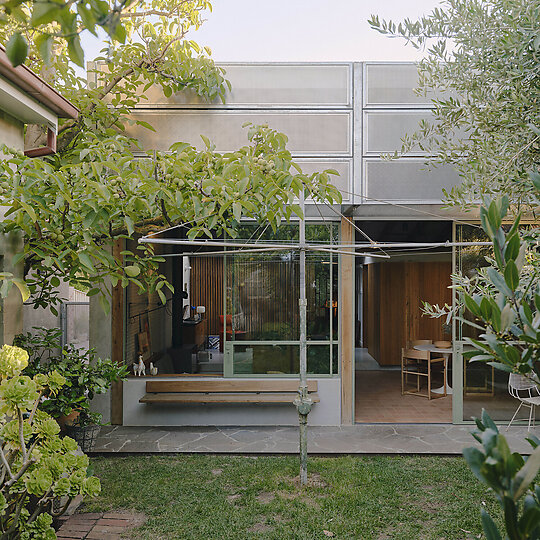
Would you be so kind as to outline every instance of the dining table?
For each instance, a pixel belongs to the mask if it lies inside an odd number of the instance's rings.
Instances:
[[[445,359],[445,366],[447,375],[446,388],[446,394],[451,396],[452,392],[452,388],[448,380],[448,368],[450,367],[450,363],[452,354],[452,347],[445,348],[437,347],[432,344],[422,344],[413,346],[414,350],[425,351],[429,351],[430,353],[434,353],[441,354]],[[443,385],[440,387],[432,390],[433,393],[438,394],[444,394],[445,387]]]

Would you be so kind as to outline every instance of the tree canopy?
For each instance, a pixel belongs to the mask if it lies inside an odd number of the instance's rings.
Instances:
[[[278,227],[279,222],[301,212],[293,200],[303,190],[319,201],[341,201],[340,193],[330,182],[331,170],[306,176],[291,159],[286,136],[267,127],[246,125],[247,134],[246,145],[232,153],[220,154],[204,135],[205,148],[200,151],[187,143],[177,142],[166,153],[144,149],[124,132],[133,108],[145,99],[145,92],[153,85],[158,85],[166,96],[187,89],[208,100],[224,99],[228,86],[223,70],[213,63],[208,51],[185,37],[189,29],[200,24],[201,9],[209,5],[206,1],[156,0],[150,4],[139,3],[125,11],[125,44],[111,37],[98,61],[96,86],[89,86],[76,75],[65,53],[68,46],[63,39],[53,38],[55,51],[48,64],[42,56],[31,53],[26,61],[36,70],[50,76],[51,83],[80,109],[79,119],[65,121],[59,126],[58,154],[42,159],[30,159],[18,152],[3,150],[9,156],[0,163],[0,202],[7,210],[2,224],[3,232],[22,232],[25,240],[23,251],[15,256],[15,261],[23,264],[27,284],[36,305],[46,307],[57,301],[55,290],[60,278],[92,295],[102,292],[106,283],[135,284],[142,290],[157,291],[164,299],[164,287],[171,287],[159,270],[159,259],[149,244],[122,253],[122,261],[111,256],[110,246],[113,242],[179,224],[187,225],[189,237],[226,233],[234,237],[236,224],[245,216]],[[7,294],[10,282],[6,279],[0,293]],[[155,129],[144,122],[137,122],[144,129]],[[99,295],[106,306],[106,296]]]
[[[462,183],[445,195],[448,203],[465,207],[480,200],[484,196],[494,197],[506,194],[514,207],[536,205],[529,173],[538,168],[540,143],[539,111],[540,39],[538,28],[540,13],[540,0],[447,0],[429,14],[416,21],[406,19],[399,24],[373,16],[369,22],[374,29],[386,35],[403,38],[409,44],[426,52],[419,64],[419,93],[435,92],[433,120],[422,122],[415,134],[405,137],[402,152],[418,147],[430,154],[432,164],[443,163],[454,165],[462,178]]]

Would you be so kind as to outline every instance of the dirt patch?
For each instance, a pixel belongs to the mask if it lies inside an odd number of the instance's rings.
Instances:
[[[304,491],[298,490],[299,491],[289,492],[281,491],[277,493],[280,497],[289,500],[295,500],[297,499],[304,503],[308,506],[317,509],[321,508],[319,502],[315,499],[307,495]]]
[[[222,469],[214,469],[211,471],[212,475],[217,476],[221,475],[223,471]]]
[[[226,498],[228,502],[232,504],[236,501],[241,498],[241,494],[231,494],[233,495],[228,495]]]
[[[329,484],[322,479],[320,473],[309,473],[306,486],[300,486],[300,480],[299,476],[292,478],[286,479],[296,487],[300,488],[301,487],[307,487],[324,488],[329,487]]]
[[[261,533],[270,532],[274,530],[273,527],[262,522],[258,522],[251,527],[247,529],[247,532],[257,533]]]
[[[263,504],[267,504],[269,503],[275,499],[275,495],[273,493],[269,492],[260,492],[256,497],[257,501]]]

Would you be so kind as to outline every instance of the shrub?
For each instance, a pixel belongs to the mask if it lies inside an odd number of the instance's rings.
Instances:
[[[18,347],[4,345],[0,351],[0,531],[2,539],[44,540],[56,538],[52,524],[53,516],[61,515],[76,495],[96,496],[100,490],[99,480],[86,474],[89,462],[88,457],[78,451],[76,442],[69,437],[59,438],[59,425],[50,415],[37,408],[42,396],[47,393],[54,395],[59,392],[65,383],[65,378],[54,370],[47,374],[38,373],[32,377],[21,374],[28,362],[28,352]],[[52,512],[52,502],[55,497],[67,497],[67,502],[59,512]]]

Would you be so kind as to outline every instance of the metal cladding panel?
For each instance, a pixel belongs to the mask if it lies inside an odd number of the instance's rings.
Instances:
[[[330,182],[341,191],[343,199],[346,202],[351,200],[352,194],[351,196],[352,188],[351,184],[352,176],[352,159],[346,160],[336,160],[314,159],[307,160],[303,159],[296,160],[296,162],[301,167],[303,172],[307,174],[311,174],[315,172],[321,172],[327,169],[333,169],[340,174],[338,175],[330,175]]]
[[[243,123],[264,124],[287,135],[289,140],[287,146],[294,156],[323,156],[327,155],[338,156],[350,156],[352,151],[351,146],[351,114],[347,112],[304,112],[294,111],[272,112],[257,112],[179,111],[146,111],[138,110],[132,114],[133,120],[141,120],[149,123],[155,128],[155,132],[136,125],[127,126],[127,134],[137,138],[144,150],[168,150],[173,143],[180,141],[189,143],[200,149],[205,147],[200,135],[203,134],[216,145],[216,150],[220,152],[233,151],[248,144],[247,129],[242,127]]]
[[[376,204],[377,200],[386,201],[433,202],[440,202],[443,196],[442,189],[450,189],[461,182],[457,173],[451,166],[442,166],[429,170],[422,160],[404,159],[393,161],[365,160],[365,183],[366,189],[365,193],[367,202]]]
[[[141,107],[156,105],[161,108],[172,107],[253,107],[257,108],[272,107],[351,107],[351,64],[218,64],[226,70],[225,77],[231,82],[232,90],[227,93],[225,103],[218,99],[210,103],[190,91],[178,92],[169,98],[165,97],[159,86],[155,85],[145,92],[147,99],[141,103]]]
[[[431,100],[435,95],[430,93],[426,96],[420,96],[414,93],[414,89],[418,86],[418,76],[416,64],[408,63],[397,64],[387,63],[375,64],[365,63],[365,89],[364,106],[371,106],[375,107],[388,106],[415,106],[426,107],[431,106]]]
[[[407,135],[411,135],[419,129],[419,122],[424,119],[429,121],[432,116],[429,111],[413,111],[393,110],[391,111],[366,111],[364,114],[364,154],[379,154],[382,152],[393,152],[401,149],[402,143],[401,139]],[[423,155],[424,153],[416,146],[409,154]]]

